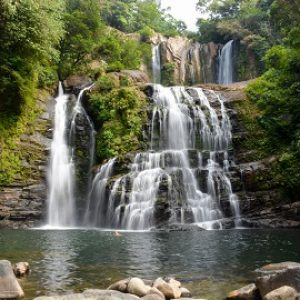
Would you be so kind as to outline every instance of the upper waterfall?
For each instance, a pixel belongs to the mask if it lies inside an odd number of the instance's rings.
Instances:
[[[94,179],[87,214],[87,225],[105,228],[120,228],[132,230],[141,230],[150,229],[161,219],[166,219],[171,223],[196,223],[207,229],[222,228],[222,219],[229,214],[238,218],[238,200],[232,189],[230,177],[234,166],[232,160],[230,152],[231,142],[231,124],[224,101],[220,95],[214,92],[197,88],[172,87],[167,88],[155,84],[153,98],[154,103],[150,125],[150,133],[149,150],[135,155],[128,173],[115,178],[114,172],[115,159],[104,165]]]
[[[152,51],[152,71],[153,83],[161,83],[161,67],[160,50],[160,44],[153,46]]]
[[[218,83],[221,84],[229,84],[233,83],[233,61],[232,57],[233,53],[232,54],[233,48],[233,40],[230,40],[230,41],[226,43],[224,47],[222,48],[219,59],[219,68]]]

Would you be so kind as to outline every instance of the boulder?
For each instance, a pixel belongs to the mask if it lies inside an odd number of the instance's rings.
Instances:
[[[297,293],[295,289],[291,287],[287,286],[283,286],[279,288],[270,292],[263,297],[263,300],[296,300],[297,298]]]
[[[191,298],[180,298],[177,300],[191,300]],[[198,298],[193,298],[193,300],[206,300],[208,299]]]
[[[10,262],[6,260],[0,260],[0,299],[20,299],[24,297],[24,293],[15,276],[12,266]]]
[[[186,288],[182,287],[180,288],[181,294],[181,296],[179,297],[186,298],[191,298],[192,296],[191,292]]]
[[[181,286],[181,282],[178,281],[173,278],[166,278],[165,281],[172,287],[180,288]]]
[[[166,298],[162,298],[157,294],[148,294],[145,296],[140,298],[140,299],[147,300],[161,300]]]
[[[252,283],[240,289],[232,291],[228,294],[226,299],[235,300],[257,300],[261,299],[260,296],[259,291],[255,284]]]
[[[15,264],[14,263],[13,270],[15,275],[20,278],[21,277],[22,277],[29,273],[30,269],[29,264],[28,262],[19,262]]]
[[[88,289],[89,290],[85,290],[82,294],[73,294],[57,296],[53,296],[47,297],[43,296],[35,298],[34,300],[138,300],[139,298],[133,295],[119,292],[120,291],[108,290]]]
[[[118,291],[110,290],[89,289],[88,289],[84,291],[83,294],[86,297],[93,297],[97,299],[98,300],[135,300],[140,299],[136,296],[131,294],[122,293]]]
[[[176,284],[172,286],[166,282],[166,281],[161,278],[158,278],[154,281],[153,286],[153,287],[157,288],[160,292],[164,294],[164,296],[168,299],[176,299],[180,298],[181,294],[180,288],[176,286]]]
[[[262,297],[263,297],[270,292],[279,288],[283,286],[289,286],[293,288],[299,293],[300,291],[300,269],[297,265],[291,266],[291,264],[289,268],[282,267],[284,268],[280,269],[279,269],[271,273],[266,274],[256,278],[256,285],[258,288]]]
[[[146,296],[148,295],[155,294],[159,296],[160,298],[165,299],[165,298],[164,294],[157,289],[158,288],[152,287],[149,291]]]
[[[126,278],[128,279],[124,279],[119,281],[115,283],[114,283],[108,287],[108,290],[115,290],[123,293],[127,293],[128,291],[128,284],[130,280],[130,278]]]
[[[142,297],[146,295],[149,291],[151,289],[149,286],[145,285],[144,281],[142,279],[135,277],[133,278],[131,278],[128,284],[128,292],[132,294],[139,296],[137,297]]]
[[[265,265],[256,271],[261,272],[271,272],[278,271],[286,269],[295,268],[300,268],[300,263],[296,262],[283,262],[279,263],[274,263]]]
[[[173,289],[174,297],[176,299],[180,298],[181,297],[181,293],[180,286],[181,288],[181,283],[173,278],[167,278],[166,282],[167,282],[169,286]]]
[[[53,296],[42,296],[32,299],[35,300],[98,300],[98,298],[91,297],[87,297],[82,294],[68,294],[70,295]],[[116,300],[118,299],[113,299]]]

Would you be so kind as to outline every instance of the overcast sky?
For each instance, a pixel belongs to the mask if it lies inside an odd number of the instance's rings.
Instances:
[[[177,19],[184,21],[188,27],[189,31],[190,30],[196,31],[196,23],[197,19],[199,16],[199,12],[197,12],[195,7],[196,7],[197,0],[161,0],[161,7],[164,8],[171,7],[171,9],[170,13]]]

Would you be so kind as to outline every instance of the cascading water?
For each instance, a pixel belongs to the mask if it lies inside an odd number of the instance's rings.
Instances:
[[[55,118],[53,134],[53,140],[51,145],[50,162],[48,173],[49,184],[48,207],[48,226],[55,227],[70,227],[75,226],[77,221],[76,216],[75,199],[74,195],[75,177],[75,150],[72,146],[76,133],[76,124],[78,116],[81,115],[88,122],[90,129],[89,142],[90,162],[88,169],[90,170],[93,162],[94,144],[94,127],[87,114],[82,106],[81,101],[84,94],[91,86],[87,87],[80,91],[73,109],[68,105],[70,99],[70,95],[64,94],[63,88],[61,83],[59,83],[59,91],[56,99],[55,112]]]
[[[160,44],[153,46],[152,51],[152,69],[153,83],[157,83],[157,84],[161,83],[161,69],[160,52]]]
[[[224,47],[222,49],[219,58],[219,68],[218,83],[221,84],[229,84],[233,83],[233,59],[232,61],[233,40],[230,40],[230,41],[226,43]]]
[[[59,88],[58,95],[56,99],[55,114],[55,118],[53,140],[51,146],[51,154],[49,172],[48,176],[49,180],[48,219],[48,225],[55,227],[64,227],[73,226],[75,223],[74,216],[75,214],[73,188],[74,190],[73,177],[73,165],[71,159],[70,151],[68,147],[66,136],[68,119],[68,108],[67,104],[69,99],[69,96],[63,92],[63,88],[61,83],[59,83]]]
[[[144,230],[155,226],[156,221],[164,214],[171,223],[197,223],[206,229],[221,228],[224,215],[222,206],[228,203],[231,216],[238,217],[238,200],[233,192],[230,179],[231,165],[229,158],[229,150],[231,143],[231,125],[222,97],[212,91],[207,91],[197,88],[186,89],[182,87],[165,88],[156,84],[153,97],[154,105],[150,127],[151,139],[149,151],[136,154],[129,172],[115,180],[109,180],[114,168],[115,160],[109,162],[101,168],[94,180],[90,201],[93,208],[87,211],[94,216],[89,219],[89,225],[107,228],[120,228],[134,230]]]

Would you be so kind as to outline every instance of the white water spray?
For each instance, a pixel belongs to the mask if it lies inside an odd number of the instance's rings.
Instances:
[[[73,172],[74,174],[73,165],[71,159],[71,154],[67,144],[66,133],[67,133],[68,113],[68,108],[67,104],[69,99],[69,96],[63,92],[63,88],[61,83],[59,83],[59,87],[58,96],[56,97],[54,130],[53,139],[51,146],[51,152],[50,165],[48,173],[49,183],[49,197],[48,202],[49,208],[48,221],[48,225],[55,227],[70,227],[75,225],[74,214],[75,214],[73,188],[74,190],[73,181]]]
[[[232,57],[233,45],[234,40],[230,40],[230,41],[226,43],[224,47],[222,48],[219,59],[219,68],[218,83],[221,84],[229,84],[233,83],[233,61]]]
[[[152,51],[152,69],[153,79],[153,83],[161,83],[161,69],[160,52],[160,44],[153,46]]]

